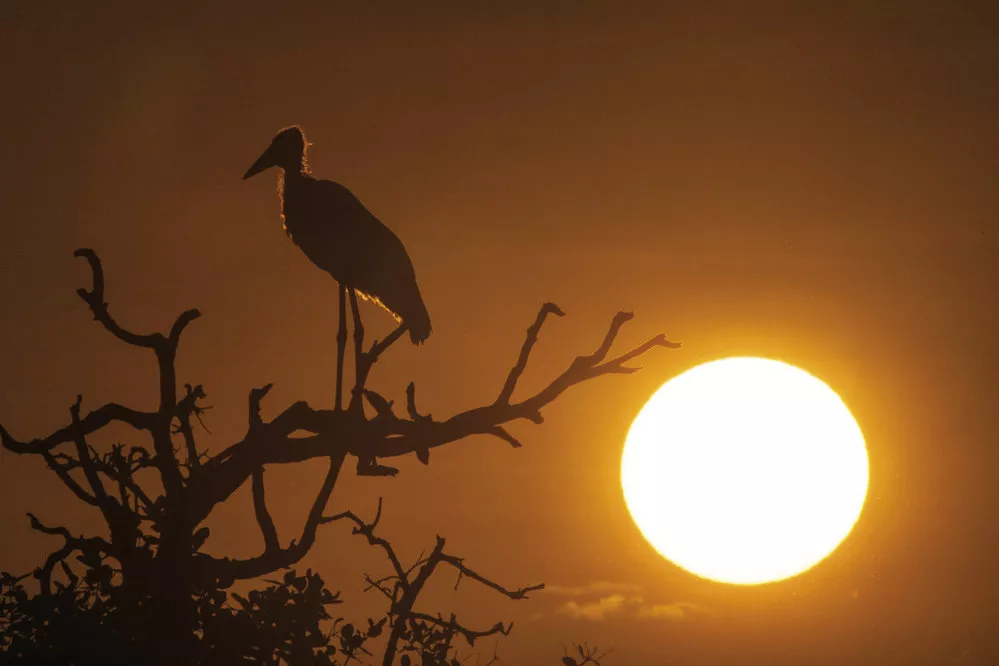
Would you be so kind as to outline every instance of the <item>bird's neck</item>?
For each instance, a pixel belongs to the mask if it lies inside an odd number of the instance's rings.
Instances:
[[[284,168],[281,172],[278,177],[277,189],[282,209],[282,213],[285,213],[287,208],[287,199],[302,184],[311,177],[304,168],[294,169]]]
[[[304,153],[301,153],[296,156],[287,155],[284,160],[279,161],[278,165],[284,172],[286,177],[308,176],[311,172],[308,161]]]
[[[290,169],[285,167],[280,174],[278,183],[279,191],[285,191],[290,188],[293,188],[297,185],[311,178],[307,171],[303,168]]]

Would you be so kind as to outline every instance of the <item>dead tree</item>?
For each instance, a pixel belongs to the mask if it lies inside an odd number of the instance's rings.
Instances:
[[[415,605],[422,590],[441,564],[445,564],[457,571],[456,590],[464,578],[472,579],[512,599],[526,599],[528,593],[543,589],[543,583],[510,590],[467,567],[463,559],[444,552],[445,539],[437,535],[435,546],[429,556],[422,556],[411,566],[405,567],[390,542],[374,533],[381,516],[382,504],[380,499],[376,515],[372,523],[366,523],[350,510],[321,520],[326,523],[347,519],[355,523],[353,534],[364,536],[370,544],[383,550],[392,567],[392,574],[375,579],[366,574],[367,590],[376,590],[383,594],[390,603],[388,619],[391,630],[383,653],[382,666],[391,666],[395,661],[395,655],[401,652],[404,666],[410,662],[409,652],[419,656],[422,662],[445,664],[454,646],[454,640],[460,636],[471,647],[477,639],[498,634],[508,635],[512,628],[512,624],[497,623],[488,629],[476,630],[466,627],[452,614],[446,619],[441,615],[432,615],[416,610]]]
[[[553,303],[543,304],[495,401],[438,421],[417,411],[414,383],[407,385],[406,416],[396,415],[392,403],[365,385],[370,371],[388,345],[377,341],[359,355],[350,406],[346,410],[318,409],[297,401],[268,421],[261,417],[261,404],[271,385],[249,391],[247,434],[213,456],[199,448],[192,422],[201,418],[206,393],[201,385],[179,384],[174,366],[182,333],[201,314],[193,309],[180,313],[168,333],[137,334],[119,323],[108,310],[102,264],[94,251],[82,248],[74,254],[87,260],[93,275],[92,288],[77,290],[98,323],[123,343],[152,351],[158,366],[159,404],[156,411],[143,411],[112,402],[85,413],[79,396],[69,410],[69,424],[43,437],[24,441],[0,427],[3,448],[17,454],[39,456],[79,500],[100,510],[107,525],[107,536],[76,536],[66,527],[49,527],[32,515],[31,526],[42,533],[63,537],[63,543],[35,573],[43,594],[53,594],[53,573],[58,565],[67,577],[75,575],[66,560],[74,554],[116,590],[125,636],[130,631],[147,635],[160,646],[159,661],[166,664],[190,663],[197,650],[195,594],[213,594],[241,580],[255,579],[295,565],[313,546],[319,526],[330,520],[322,515],[348,457],[356,459],[358,475],[394,475],[397,469],[375,461],[413,454],[426,465],[432,449],[479,434],[491,435],[516,448],[522,445],[504,426],[518,418],[542,424],[542,410],[571,386],[605,375],[634,373],[631,362],[655,347],[678,348],[661,334],[620,355],[610,356],[611,346],[631,313],[617,313],[594,353],[577,357],[569,367],[532,396],[513,397],[547,316],[564,316]],[[300,536],[283,544],[265,501],[264,469],[268,464],[300,462],[316,458],[328,459],[328,469]],[[259,555],[245,559],[219,558],[200,551],[209,534],[202,522],[248,480],[251,484],[253,508],[265,545]],[[444,554],[441,539],[431,556],[423,561],[414,578],[399,569],[391,596],[396,627],[417,619],[469,635],[451,621],[413,614],[412,597],[437,565],[446,564],[511,596],[506,590],[464,569],[460,559]],[[116,446],[102,453],[88,443],[88,437],[111,424],[125,424],[144,436],[150,445]],[[153,490],[137,480],[142,470],[152,470],[158,479]],[[370,540],[374,528],[345,513]],[[375,414],[365,415],[364,400]]]

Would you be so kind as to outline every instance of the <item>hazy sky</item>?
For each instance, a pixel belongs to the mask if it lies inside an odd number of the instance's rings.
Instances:
[[[0,5],[0,201],[3,229],[0,252],[0,422],[22,439],[63,426],[77,392],[91,408],[111,400],[149,408],[155,399],[154,362],[109,338],[74,293],[90,276],[72,249],[91,246],[104,258],[111,311],[136,330],[164,329],[183,308],[198,307],[205,315],[186,332],[178,365],[182,381],[204,384],[213,407],[203,441],[218,450],[244,433],[247,390],[274,381],[265,416],[299,399],[331,405],[335,352],[335,283],[303,257],[281,232],[272,171],[246,183],[239,178],[282,126],[304,124],[316,175],[343,182],[404,240],[413,259],[436,332],[423,348],[399,343],[373,372],[372,384],[396,400],[415,379],[421,408],[439,417],[494,399],[540,303],[555,300],[569,315],[546,326],[522,388],[538,386],[598,343],[614,311],[636,311],[620,342],[634,344],[663,330],[686,347],[649,356],[639,376],[599,380],[568,393],[547,412],[545,425],[515,424],[523,449],[479,437],[436,451],[429,468],[405,458],[398,479],[343,478],[329,508],[371,515],[378,495],[385,498],[384,532],[412,559],[439,534],[474,567],[511,586],[543,581],[557,587],[518,603],[442,579],[426,600],[428,610],[456,609],[482,624],[514,619],[515,633],[499,645],[507,664],[555,663],[572,639],[616,647],[606,666],[780,666],[993,664],[999,662],[999,544],[996,435],[999,213],[999,14],[985,2],[770,3],[476,2],[151,3],[6,0]],[[867,436],[872,472],[869,501],[854,532],[831,558],[797,579],[757,588],[736,588],[699,581],[656,556],[630,521],[617,477],[627,427],[646,398],[666,379],[704,360],[739,354],[770,356],[799,365],[827,381],[849,404]],[[58,545],[30,531],[25,511],[57,523],[73,505],[75,532],[98,525],[39,463],[0,453],[0,569],[26,571]],[[384,562],[344,526],[330,526],[307,559],[360,611],[379,602],[361,591],[361,571],[382,571]],[[319,463],[269,471],[273,510],[287,542],[299,528],[324,471]],[[246,556],[263,546],[244,490],[211,518],[211,552]],[[393,322],[369,307],[368,331],[382,335]]]

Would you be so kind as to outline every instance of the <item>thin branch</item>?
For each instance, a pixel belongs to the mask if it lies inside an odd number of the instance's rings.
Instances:
[[[629,312],[618,312],[612,320],[604,339],[601,344],[595,352],[588,356],[578,358],[576,362],[588,365],[594,365],[605,358],[619,333],[622,326],[634,317],[633,313]]]
[[[252,474],[252,493],[255,516],[264,539],[265,547],[265,552],[280,551],[280,544],[275,525],[266,506],[264,484],[264,470],[262,466]]]
[[[431,623],[446,629],[451,629],[462,635],[471,647],[476,639],[498,634],[508,636],[513,628],[513,623],[506,625],[499,622],[489,629],[480,631],[470,629],[458,623],[455,615],[452,614],[450,620],[445,620],[440,616],[432,616],[425,613],[417,612],[412,612],[409,617]]]
[[[60,563],[76,549],[68,540],[62,547],[52,553],[48,556],[44,565],[35,571],[35,575],[39,580],[42,594],[47,596],[51,594],[51,580],[52,572],[55,566]]]
[[[357,350],[355,358],[355,384],[349,410],[360,410],[362,406],[362,398],[368,377],[373,366],[387,349],[398,340],[407,329],[405,325],[401,324],[395,329],[382,341],[375,340],[367,352],[362,352],[363,329],[359,328],[359,318],[355,323],[355,342]],[[352,302],[356,303],[356,298],[351,291]]]
[[[54,567],[76,550],[86,551],[91,549],[95,549],[106,554],[111,554],[113,550],[111,544],[98,537],[83,538],[79,537],[73,537],[65,527],[51,527],[44,525],[34,514],[28,513],[31,528],[46,535],[61,536],[64,540],[64,545],[49,555],[44,565],[35,571],[35,576],[39,579],[42,593],[46,595],[51,594],[51,577]]]
[[[383,665],[392,664],[407,622],[412,619],[427,621],[460,633],[470,645],[478,638],[497,633],[508,634],[513,625],[504,626],[501,622],[486,631],[476,631],[458,624],[454,615],[448,620],[413,611],[414,606],[424,586],[441,563],[447,563],[459,571],[459,578],[466,576],[512,599],[525,599],[530,592],[544,589],[543,583],[511,590],[491,580],[466,566],[463,559],[444,553],[445,539],[438,536],[433,551],[424,559],[423,554],[411,568],[404,569],[390,542],[374,533],[382,513],[382,501],[380,498],[374,520],[368,524],[349,510],[321,520],[324,524],[344,519],[354,522],[353,534],[364,536],[370,544],[381,548],[386,554],[393,568],[394,575],[375,580],[367,575],[368,589],[376,588],[393,602],[390,614],[395,616],[384,655]],[[384,584],[388,580],[396,580],[396,590],[389,591]],[[417,575],[410,576],[415,570]]]
[[[420,414],[416,406],[415,395],[415,382],[410,382],[407,386],[406,392],[407,402],[407,411],[410,417],[413,422],[423,422],[431,420],[432,418],[430,414],[424,415]]]
[[[198,451],[191,421],[191,415],[195,416],[203,428],[208,431],[201,416],[209,407],[199,406],[198,401],[207,397],[201,384],[193,387],[189,384],[185,384],[186,395],[177,403],[177,418],[180,424],[177,430],[182,434],[185,444],[187,456],[187,466],[195,473],[201,466],[201,455]]]
[[[94,497],[102,510],[106,512],[108,497],[105,489],[96,469],[82,429],[80,418],[80,410],[83,396],[78,395],[76,402],[70,409],[72,422],[75,431],[74,436],[79,461]]]
[[[87,259],[93,275],[92,289],[79,289],[78,294],[88,304],[96,319],[117,338],[131,345],[152,349],[155,353],[159,368],[160,406],[157,418],[149,429],[152,435],[157,456],[157,465],[167,494],[175,496],[180,493],[184,482],[179,469],[170,439],[170,423],[175,415],[176,403],[176,373],[174,365],[180,335],[188,324],[200,316],[199,310],[191,309],[183,312],[175,321],[168,336],[156,333],[142,335],[131,332],[117,323],[109,313],[104,294],[105,284],[102,265],[96,253],[89,248],[80,248],[73,255]]]
[[[511,590],[500,585],[465,566],[462,559],[451,555],[442,554],[439,561],[449,564],[458,570],[461,576],[467,577],[477,581],[482,584],[495,590],[511,599],[515,600],[528,598],[527,594],[534,591],[544,590],[545,586],[543,583],[527,586]]]
[[[76,497],[85,503],[92,506],[98,506],[99,502],[96,498],[89,494],[70,476],[69,471],[72,467],[79,466],[79,461],[73,460],[65,465],[61,463],[48,450],[42,450],[40,453],[50,469],[54,471],[58,477]]]
[[[372,579],[369,575],[365,574],[364,578],[368,585],[364,589],[365,592],[369,589],[376,589],[388,598],[394,604],[397,599],[397,594],[401,587],[398,583],[398,576],[389,576],[376,580]],[[385,583],[391,580],[397,582],[392,591],[385,587]]]
[[[119,485],[122,490],[130,491],[147,509],[151,507],[153,502],[139,484],[132,478],[133,464],[120,453],[122,447],[118,445],[118,456],[121,463],[117,464],[106,456],[104,460],[94,460],[95,465],[99,472],[104,474]],[[140,465],[136,470],[148,465]],[[121,503],[125,504],[124,496]],[[130,455],[135,453],[134,449]],[[112,452],[111,456],[116,455]]]
[[[537,342],[540,331],[547,315],[552,314],[563,318],[564,313],[558,306],[548,301],[541,308],[533,324],[529,327],[517,361],[511,370],[497,399],[497,404],[508,404],[516,388],[517,382],[525,370],[532,350]]]
[[[393,405],[393,401],[388,400],[374,391],[369,389],[364,389],[363,394],[364,396],[375,410],[377,418],[392,420],[398,420],[392,409]]]
[[[74,257],[83,257],[88,261],[93,277],[93,283],[90,290],[82,288],[77,290],[78,295],[86,302],[94,314],[94,318],[116,337],[130,345],[154,349],[162,348],[168,345],[176,348],[181,334],[186,326],[201,315],[196,309],[187,310],[179,316],[172,327],[168,338],[159,333],[145,334],[136,334],[120,326],[109,313],[108,306],[104,299],[105,283],[101,261],[95,252],[88,248],[79,248],[74,253]]]
[[[30,513],[25,514],[29,517],[31,527],[35,530],[47,535],[60,536],[67,540],[75,539],[70,533],[66,527],[51,527],[44,525],[34,514]]]
[[[621,367],[626,363],[642,355],[656,347],[661,347],[671,349],[678,349],[682,348],[682,343],[669,341],[664,334],[660,334],[626,353],[619,356],[599,366],[598,369],[614,367]]]
[[[322,515],[336,482],[346,454],[331,457],[328,471],[321,488],[311,508],[300,541],[294,541],[286,548],[273,549],[274,541],[265,535],[265,540],[272,544],[272,549],[267,549],[259,556],[243,560],[236,560],[209,558],[219,579],[229,580],[255,578],[275,570],[293,565],[307,553],[314,543],[317,527],[322,521]]]
[[[329,523],[348,518],[356,524],[351,533],[365,536],[369,544],[382,548],[391,563],[397,577],[405,586],[407,574],[390,543],[386,540],[374,535],[374,530],[380,520],[382,508],[382,498],[379,498],[375,519],[370,523],[366,523],[350,510],[328,517],[322,518],[321,523]]]
[[[249,428],[251,430],[262,425],[262,420],[260,415],[261,403],[263,399],[273,387],[273,383],[268,383],[264,387],[252,389],[249,395]]]
[[[112,318],[108,310],[108,306],[104,299],[105,280],[101,262],[94,250],[87,248],[79,248],[74,253],[74,257],[83,257],[88,261],[93,275],[93,284],[90,290],[82,288],[77,290],[78,295],[88,304],[93,313],[95,319],[117,338],[128,344],[153,349],[163,344],[164,340],[163,336],[157,333],[143,335],[134,333],[123,328]]]
[[[495,427],[521,417],[538,423],[541,419],[541,410],[569,388],[599,376],[622,372],[620,364],[638,357],[656,347],[676,348],[677,344],[667,340],[664,335],[657,336],[617,358],[603,364],[609,349],[621,327],[630,317],[625,313],[619,313],[614,319],[602,343],[593,354],[577,357],[566,370],[535,395],[513,404],[498,403],[465,411],[444,422],[429,421],[418,423],[412,421],[396,424],[391,436],[383,436],[375,443],[374,454],[380,457],[390,457],[416,451],[423,447],[432,448],[476,434],[492,434]]]
[[[73,441],[77,431],[87,435],[103,428],[112,422],[118,422],[126,424],[137,430],[151,430],[155,424],[156,414],[131,409],[115,403],[109,403],[90,413],[79,421],[79,425],[70,424],[43,438],[22,442],[12,437],[8,431],[0,426],[0,439],[5,448],[19,454],[39,454],[43,451],[48,451],[61,444]]]
[[[600,666],[601,660],[610,654],[613,650],[608,650],[600,654],[597,646],[590,648],[585,641],[582,645],[574,644],[575,650],[583,661],[578,662],[573,658],[569,658],[569,649],[564,647],[564,652],[567,658],[579,666],[583,666],[590,664],[596,666]],[[564,658],[564,662],[568,663]]]
[[[398,340],[407,329],[404,325],[400,325],[395,329],[382,341],[375,340],[365,356],[369,366],[374,364],[382,354]]]
[[[503,440],[510,444],[514,448],[518,448],[522,447],[522,443],[514,437],[506,430],[501,426],[495,426],[489,430],[489,434],[490,434]]]
[[[168,336],[168,343],[174,348],[178,347],[180,337],[186,327],[193,321],[201,316],[200,312],[196,309],[189,309],[180,314],[175,321]]]

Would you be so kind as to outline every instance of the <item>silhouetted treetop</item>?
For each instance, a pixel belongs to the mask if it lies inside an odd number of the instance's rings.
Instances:
[[[145,663],[221,663],[237,654],[263,663],[330,664],[362,659],[366,645],[387,629],[388,643],[382,664],[418,654],[425,664],[448,664],[457,637],[470,644],[484,636],[509,633],[509,624],[474,630],[449,617],[417,611],[414,605],[426,581],[442,565],[516,600],[543,585],[511,589],[494,582],[444,550],[445,540],[439,536],[431,553],[405,569],[389,542],[374,533],[382,508],[370,524],[349,511],[332,517],[323,514],[348,457],[356,458],[358,475],[396,475],[384,460],[411,454],[429,465],[431,449],[487,433],[515,448],[522,445],[506,427],[518,418],[542,424],[544,408],[573,386],[601,376],[634,373],[632,362],[655,347],[679,348],[662,334],[614,356],[610,350],[631,313],[617,313],[593,352],[581,355],[537,391],[521,394],[517,388],[548,316],[565,316],[555,304],[545,303],[527,330],[521,349],[494,401],[439,420],[417,408],[415,383],[409,383],[403,411],[368,385],[369,373],[392,341],[375,341],[366,347],[355,326],[356,364],[350,402],[346,409],[316,407],[297,401],[267,420],[260,411],[271,385],[249,390],[246,434],[213,454],[198,443],[195,425],[205,412],[203,385],[177,381],[175,363],[182,334],[200,314],[194,309],[180,313],[167,333],[136,333],[112,316],[106,299],[103,265],[94,251],[81,248],[74,255],[88,260],[93,286],[78,291],[97,322],[123,343],[152,351],[158,370],[158,407],[148,412],[112,402],[85,413],[81,396],[70,406],[68,424],[42,437],[22,441],[0,426],[2,446],[13,453],[39,456],[79,501],[99,509],[108,528],[105,536],[83,536],[30,515],[30,527],[63,542],[34,573],[40,594],[30,597],[20,576],[2,575],[0,646],[7,658],[19,654],[83,664],[126,658]],[[342,520],[353,522],[354,532],[385,552],[393,571],[388,577],[368,579],[369,588],[386,596],[390,611],[363,630],[330,615],[325,608],[338,600],[314,573],[299,576],[292,571],[263,591],[233,598],[240,608],[231,607],[226,590],[238,580],[257,579],[294,566],[310,551],[321,525]],[[268,509],[264,470],[268,464],[301,462],[317,458],[327,460],[327,471],[299,534],[284,541]],[[211,534],[201,523],[245,482],[250,482],[252,509],[261,533],[262,549],[257,555],[242,559],[210,555],[201,549]],[[100,452],[87,439],[110,424],[125,424],[147,440],[143,444],[116,444]],[[290,612],[277,630],[265,617]],[[139,482],[145,469],[154,472],[159,483]],[[246,644],[228,643],[243,635]]]

